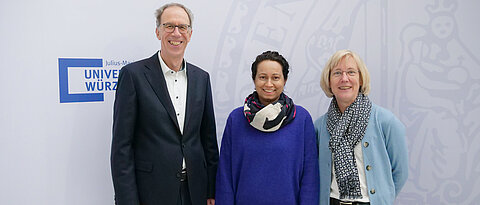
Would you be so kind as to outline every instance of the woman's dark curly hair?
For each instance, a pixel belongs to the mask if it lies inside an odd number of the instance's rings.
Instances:
[[[252,74],[252,78],[254,81],[257,73],[257,67],[260,62],[267,60],[275,61],[279,63],[282,67],[282,72],[285,80],[287,80],[289,71],[289,65],[286,59],[276,51],[266,51],[256,57],[256,59],[252,64],[251,68]]]

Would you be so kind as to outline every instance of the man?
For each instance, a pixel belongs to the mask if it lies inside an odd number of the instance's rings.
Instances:
[[[190,10],[181,4],[171,3],[163,6],[157,10],[156,15],[157,20],[156,35],[161,42],[161,50],[151,57],[128,65],[122,68],[119,77],[114,107],[113,124],[113,134],[111,156],[111,165],[113,181],[115,192],[115,200],[117,205],[161,205],[190,204],[195,205],[214,204],[215,179],[218,160],[218,151],[210,81],[208,73],[184,60],[184,53],[192,34],[192,24],[193,16]]]

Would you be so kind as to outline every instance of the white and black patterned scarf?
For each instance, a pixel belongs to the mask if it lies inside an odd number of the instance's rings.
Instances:
[[[266,106],[261,104],[258,98],[258,94],[255,90],[253,93],[248,96],[245,100],[244,107],[244,114],[248,121],[250,125],[259,130],[265,132],[273,132],[284,126],[290,122],[295,118],[296,113],[296,109],[292,99],[291,99],[282,92],[278,101],[270,104]]]
[[[369,118],[372,104],[368,97],[361,93],[360,92],[354,102],[347,108],[343,114],[339,110],[335,96],[331,102],[327,114],[327,128],[331,136],[329,143],[329,147],[333,154],[333,158],[335,169],[334,169],[341,199],[357,199],[362,197],[360,187],[359,177],[356,163],[354,155],[354,148],[362,139],[365,133]]]

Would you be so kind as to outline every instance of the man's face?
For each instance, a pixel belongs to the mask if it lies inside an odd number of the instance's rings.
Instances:
[[[157,37],[161,42],[161,55],[163,59],[167,61],[174,58],[183,58],[184,53],[188,43],[190,40],[192,32],[190,28],[185,33],[181,33],[178,27],[174,27],[173,32],[168,32],[162,24],[166,24],[175,26],[186,25],[190,26],[190,23],[188,15],[184,9],[176,6],[172,6],[165,9],[161,17],[160,26],[156,28],[156,33]]]

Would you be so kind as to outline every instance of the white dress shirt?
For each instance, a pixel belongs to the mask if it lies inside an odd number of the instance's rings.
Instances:
[[[183,134],[184,125],[186,108],[187,81],[186,64],[185,59],[183,62],[182,67],[179,71],[175,71],[169,68],[166,64],[161,57],[159,52],[159,60],[161,65],[162,73],[164,74],[165,80],[170,98],[174,108],[181,134]],[[182,167],[186,168],[185,160],[183,157],[183,162]]]

